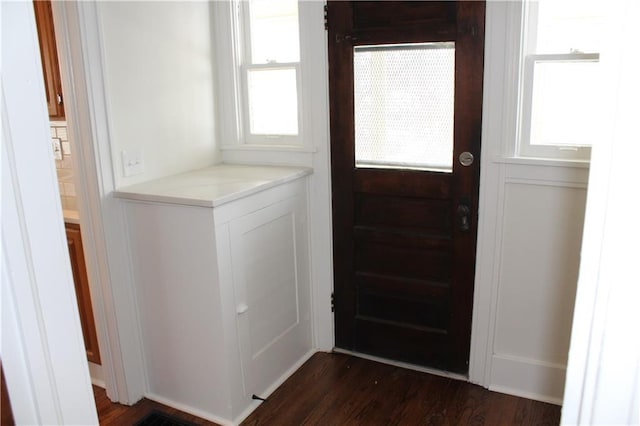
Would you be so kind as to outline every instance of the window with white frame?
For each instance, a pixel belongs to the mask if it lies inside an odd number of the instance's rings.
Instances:
[[[520,133],[518,151],[519,156],[579,160],[589,160],[591,146],[597,142],[600,101],[599,91],[601,86],[599,68],[600,37],[602,33],[604,1],[596,0],[569,1],[547,0],[525,3],[524,27],[522,45],[520,112]]]
[[[234,122],[234,126],[227,126],[224,143],[229,143],[229,138],[242,145],[283,146],[302,145],[302,110],[298,0],[232,0],[228,2],[216,2],[217,12],[227,17],[218,21],[227,39],[218,41],[219,48],[224,51],[221,55],[221,63],[225,64],[219,68],[220,94],[224,99],[222,107],[223,122]]]

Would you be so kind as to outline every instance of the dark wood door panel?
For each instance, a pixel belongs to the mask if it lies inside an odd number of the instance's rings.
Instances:
[[[403,7],[398,7],[397,1],[356,1],[350,4],[346,3],[345,7],[353,7],[353,30],[362,37],[365,33],[370,36],[365,38],[379,38],[379,35],[384,35],[386,40],[393,39],[394,35],[402,36],[406,38],[407,34],[423,34],[427,31],[431,31],[433,36],[444,33],[455,33],[456,23],[456,7],[455,2],[439,1],[412,1],[404,2]],[[395,31],[399,28],[403,28],[401,32]],[[355,39],[356,43],[363,39]]]
[[[452,195],[451,187],[453,182],[453,175],[445,173],[423,171],[421,172],[410,170],[376,169],[367,169],[361,168],[353,171],[353,191],[358,192],[372,194],[412,197],[422,197],[434,199],[450,199]]]
[[[400,27],[405,31],[407,27],[416,26],[432,28],[451,27],[455,28],[456,16],[456,7],[454,2],[438,1],[423,2],[419,1],[411,2],[404,2],[403,7],[398,7],[397,1],[357,1],[352,3],[353,11],[353,26],[355,30],[373,29],[384,30]]]
[[[445,332],[448,328],[448,314],[449,310],[448,301],[448,297],[423,299],[398,297],[392,292],[386,294],[374,293],[370,293],[361,289],[357,310],[357,318],[366,318],[383,320],[392,322],[405,327],[424,327]]]
[[[402,35],[391,29],[382,29],[356,30],[351,34],[346,36],[342,35],[337,36],[340,41],[345,37],[351,38],[354,46],[370,46],[388,44],[400,44],[415,43],[438,42],[450,42],[456,39],[456,30],[455,26],[445,25],[432,28],[425,32],[425,26],[417,25],[405,27]]]
[[[410,299],[423,300],[431,299],[444,300],[449,297],[449,283],[430,280],[418,279],[412,279],[405,277],[393,277],[374,273],[360,272],[356,272],[355,277],[358,286],[358,290],[372,294],[388,295],[389,297]]]
[[[450,251],[453,247],[453,242],[450,236],[435,236],[425,232],[417,232],[413,230],[394,229],[375,227],[358,226],[354,224],[353,231],[353,238],[360,247],[364,244],[376,244],[391,247],[397,247],[422,251],[426,250],[437,251]]]
[[[354,222],[356,226],[396,229],[407,229],[439,236],[450,236],[452,232],[452,227],[450,211],[451,207],[450,201],[419,198],[409,198],[385,196],[373,196],[356,193],[355,202]]]
[[[452,264],[451,255],[448,250],[439,250],[436,245],[426,244],[421,248],[409,245],[396,245],[371,242],[356,241],[355,272],[365,272],[389,276],[443,282],[449,282],[452,274],[451,268]],[[411,242],[418,244],[415,239]],[[420,258],[419,263],[414,259]],[[428,243],[425,239],[423,242]]]
[[[363,353],[376,355],[400,361],[422,365],[428,365],[438,368],[454,370],[450,365],[450,354],[447,343],[448,337],[447,332],[418,327],[411,328],[388,322],[357,318],[355,322],[355,332],[359,337],[356,343],[355,350]]]

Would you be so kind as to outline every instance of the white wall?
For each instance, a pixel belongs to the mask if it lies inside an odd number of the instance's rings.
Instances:
[[[98,8],[104,55],[104,70],[110,128],[111,152],[113,157],[116,187],[132,184],[211,165],[221,161],[216,141],[214,101],[214,61],[212,47],[210,4],[206,2],[127,2],[98,2]],[[144,173],[128,177],[123,176],[121,154],[123,150],[142,150],[145,168]]]
[[[478,246],[470,371],[470,380],[494,390],[555,403],[562,401],[577,277],[588,173],[587,164],[515,158],[516,84],[517,61],[511,60],[518,55],[519,19],[518,2],[487,2],[483,131]]]

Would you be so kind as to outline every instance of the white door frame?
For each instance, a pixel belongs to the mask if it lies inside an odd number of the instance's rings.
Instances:
[[[115,185],[110,147],[110,134],[103,67],[103,56],[98,4],[94,2],[52,2],[58,52],[65,98],[68,131],[72,142],[72,156],[77,176],[82,176],[76,183],[83,243],[107,395],[111,400],[125,404],[133,404],[144,396],[146,389],[146,380],[139,325],[128,247],[124,239],[124,218],[118,203],[111,195]]]
[[[607,36],[601,56],[606,93],[602,115],[604,132],[600,143],[593,148],[581,260],[569,355],[561,422],[566,425],[583,424],[640,424],[640,340],[637,334],[637,326],[640,322],[638,303],[640,299],[640,281],[638,277],[638,244],[640,229],[635,221],[640,204],[638,197],[638,173],[635,161],[640,155],[637,131],[638,99],[640,95],[640,58],[632,53],[637,40],[636,23],[640,13],[640,4],[635,0],[620,0],[607,9]]]
[[[32,2],[9,2],[1,4],[2,47],[0,93],[0,110],[2,114],[2,180],[1,310],[2,336],[0,347],[14,418],[17,424],[94,424],[98,423],[79,317],[53,157],[34,12]]]

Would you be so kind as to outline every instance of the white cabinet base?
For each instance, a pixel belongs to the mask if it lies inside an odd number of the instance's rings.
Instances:
[[[267,396],[294,372],[312,353],[310,273],[307,214],[307,180],[301,177],[214,207],[193,206],[151,201],[135,201],[131,195],[123,203],[127,222],[146,368],[148,398],[224,425],[238,423],[260,404],[251,395]]]

